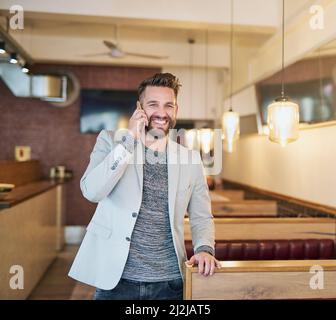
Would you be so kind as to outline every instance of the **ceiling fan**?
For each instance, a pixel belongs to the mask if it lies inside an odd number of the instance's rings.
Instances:
[[[103,44],[110,50],[102,53],[91,54],[81,55],[86,57],[103,56],[109,56],[113,58],[122,58],[126,56],[130,56],[137,57],[153,59],[165,59],[169,57],[167,56],[149,54],[134,52],[125,51],[119,46],[118,35],[118,31],[117,26],[115,30],[115,35],[116,41],[113,41],[103,40]]]

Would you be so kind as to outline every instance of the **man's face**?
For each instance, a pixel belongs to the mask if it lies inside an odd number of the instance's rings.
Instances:
[[[144,110],[147,115],[149,124],[147,130],[150,130],[151,134],[159,137],[168,134],[170,129],[174,128],[176,121],[176,117],[178,109],[175,97],[174,90],[170,88],[164,87],[147,86],[142,96],[141,103]]]

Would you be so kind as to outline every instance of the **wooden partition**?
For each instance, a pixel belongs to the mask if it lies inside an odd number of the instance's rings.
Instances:
[[[212,210],[214,217],[273,217],[277,217],[277,205],[276,201],[264,200],[237,200],[233,201],[227,202],[222,202],[212,201]]]
[[[279,217],[275,218],[214,218],[215,228],[215,236],[216,240],[248,240],[293,239],[325,239],[336,238],[336,220],[329,218],[284,218]],[[189,223],[189,218],[185,218],[185,240],[191,240],[191,233]]]
[[[307,299],[336,298],[336,260],[280,260],[276,261],[221,261],[221,269],[217,270],[213,276],[207,277],[198,274],[198,268],[185,265],[184,299],[189,300],[243,300],[250,299],[254,300],[263,299]],[[318,284],[320,287],[316,288]]]

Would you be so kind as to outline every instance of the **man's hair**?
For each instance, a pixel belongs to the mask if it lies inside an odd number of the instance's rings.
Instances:
[[[178,78],[172,74],[170,73],[157,73],[151,77],[146,79],[141,82],[138,88],[138,99],[140,100],[141,97],[147,86],[166,87],[173,89],[175,96],[175,98],[177,98],[178,92],[181,85]]]

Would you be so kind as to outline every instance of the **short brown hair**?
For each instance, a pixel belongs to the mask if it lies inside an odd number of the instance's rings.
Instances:
[[[157,73],[151,77],[146,79],[141,82],[138,88],[138,99],[140,100],[141,96],[145,90],[147,86],[167,87],[170,88],[174,90],[175,98],[177,98],[178,92],[181,85],[178,78],[172,74],[170,73]]]

